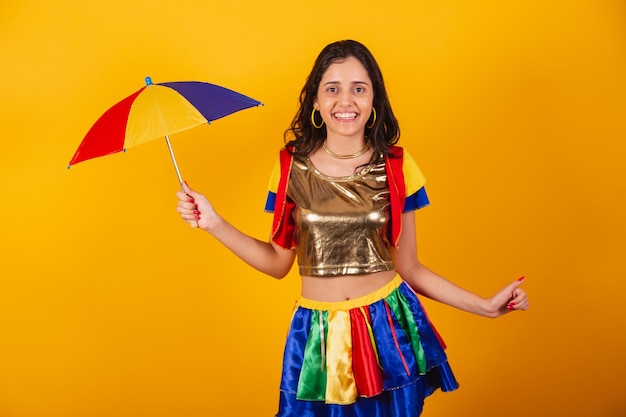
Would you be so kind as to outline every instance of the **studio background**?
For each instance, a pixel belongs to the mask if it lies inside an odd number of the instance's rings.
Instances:
[[[276,412],[283,342],[299,284],[295,268],[282,282],[266,277],[243,264],[208,235],[188,227],[175,211],[178,184],[164,140],[65,168],[86,132],[107,108],[142,87],[146,75],[156,82],[196,80],[222,85],[262,101],[263,105],[171,137],[185,180],[209,196],[219,212],[238,227],[263,240],[269,235],[271,216],[263,212],[267,181],[285,131],[297,108],[297,97],[317,54],[328,42],[351,37],[369,46],[383,70],[393,108],[402,126],[401,144],[412,153],[426,175],[432,205],[417,213],[420,258],[424,263],[459,284],[486,296],[524,274],[532,310],[489,321],[425,301],[430,316],[449,346],[447,353],[462,387],[452,394],[437,393],[427,400],[424,416],[509,417],[543,416],[618,417],[626,415],[622,378],[626,371],[623,298],[626,288],[624,195],[626,30],[623,0],[429,1],[210,1],[50,1],[4,0],[0,8],[0,115],[2,122],[0,233],[0,417],[59,417],[272,416]]]

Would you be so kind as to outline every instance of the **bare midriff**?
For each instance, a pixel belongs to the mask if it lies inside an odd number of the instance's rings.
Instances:
[[[384,286],[392,280],[397,272],[389,270],[370,274],[329,276],[322,277],[306,276],[302,276],[302,286],[301,295],[305,298],[318,301],[331,302],[344,301],[364,296]]]

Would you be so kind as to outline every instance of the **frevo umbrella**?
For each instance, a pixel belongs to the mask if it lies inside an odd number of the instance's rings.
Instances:
[[[171,82],[153,84],[149,76],[145,78],[146,85],[110,108],[97,120],[86,135],[69,163],[68,168],[82,161],[123,151],[131,147],[159,138],[165,138],[180,184],[183,180],[168,136],[215,120],[244,109],[261,105],[259,101],[223,87],[209,83],[193,81]]]

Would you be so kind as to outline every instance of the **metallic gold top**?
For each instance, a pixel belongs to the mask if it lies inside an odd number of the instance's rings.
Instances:
[[[383,157],[375,155],[367,166],[356,174],[346,177],[331,177],[323,174],[317,170],[308,158],[304,160],[294,157],[287,194],[297,205],[293,215],[296,227],[295,238],[300,274],[310,276],[330,276],[373,273],[395,269],[390,254],[390,244],[387,238],[386,228],[390,217],[387,177]]]

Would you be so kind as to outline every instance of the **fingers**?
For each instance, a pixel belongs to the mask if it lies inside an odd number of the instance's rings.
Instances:
[[[526,292],[523,289],[519,288],[525,277],[521,277],[516,281],[509,286],[512,290],[511,297],[506,307],[508,311],[519,310],[526,310],[529,308],[529,304]]]
[[[528,310],[529,306],[529,302],[525,291],[519,288],[514,291],[512,298],[508,304],[507,309],[511,311],[514,310]]]
[[[190,195],[182,191],[178,191],[177,190],[176,195],[180,202],[188,202],[195,203],[195,199]]]
[[[186,181],[183,181],[182,186],[182,191],[186,194],[192,198],[196,197],[198,194],[196,191],[190,188]]]
[[[177,192],[177,197],[179,198],[178,205],[177,204],[179,213],[184,213],[187,211],[192,211],[197,210],[197,205],[194,198],[191,197],[181,192]]]
[[[198,220],[200,212],[198,211],[196,206],[192,203],[185,203],[179,202],[177,210],[185,220]]]
[[[189,188],[186,182],[183,182],[182,186],[183,190],[176,193],[179,200],[177,206],[177,210],[181,215],[182,219],[189,223],[191,227],[198,227],[197,221],[200,217],[199,218],[200,213],[194,197],[197,193]]]

